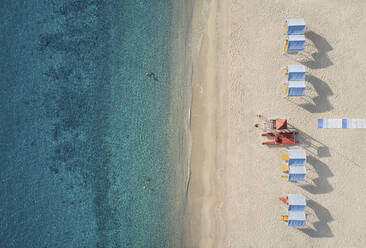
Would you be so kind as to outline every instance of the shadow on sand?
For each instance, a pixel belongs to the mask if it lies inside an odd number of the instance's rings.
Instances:
[[[311,237],[316,238],[321,238],[332,237],[334,236],[328,224],[330,222],[334,220],[329,211],[329,210],[313,200],[307,200],[307,208],[310,208],[310,213],[307,213],[307,219],[311,219],[312,216],[315,215],[317,220],[312,222],[310,220],[310,225],[311,223],[313,227],[314,228],[310,227],[301,228],[297,229],[304,233]]]
[[[325,82],[318,78],[312,75],[307,75],[306,77],[306,81],[310,83],[315,91],[317,96],[310,98],[311,100],[307,102],[309,103],[297,104],[297,105],[312,113],[321,113],[329,111],[333,109],[328,99],[329,96],[333,95],[333,93],[329,87]]]
[[[331,192],[333,189],[328,180],[328,178],[333,176],[333,174],[327,165],[318,159],[313,156],[309,155],[311,156],[307,156],[307,164],[311,165],[313,169],[314,169],[318,176],[317,178],[311,179],[313,183],[305,185],[301,185],[300,187],[308,191],[309,193],[314,194],[322,194]]]
[[[330,66],[334,64],[332,62],[329,58],[327,54],[330,51],[334,49],[332,47],[325,38],[316,33],[312,31],[308,31],[304,33],[308,43],[310,40],[315,47],[317,51],[311,54],[311,58],[306,59],[303,61],[301,61],[302,64],[312,69],[316,69],[325,68]]]

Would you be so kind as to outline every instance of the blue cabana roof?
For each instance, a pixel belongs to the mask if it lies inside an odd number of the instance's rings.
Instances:
[[[288,226],[304,226],[306,221],[306,216],[304,211],[302,210],[289,210],[288,213],[289,220],[288,222]]]
[[[289,150],[288,149],[289,159],[288,165],[302,165],[306,163],[306,154],[304,150],[299,149]]]
[[[292,51],[300,51],[304,50],[305,46],[305,36],[303,35],[289,35],[288,38],[288,46],[287,51],[291,52]]]
[[[306,177],[306,169],[304,165],[292,165],[290,166],[289,167],[289,181],[304,181]]]
[[[305,94],[306,87],[305,85],[305,81],[288,81],[288,96],[304,96]]]
[[[303,80],[305,80],[305,74],[306,74],[305,70],[305,66],[303,65],[288,65],[288,81]]]
[[[289,194],[287,195],[289,204],[288,206],[288,210],[305,210],[306,205],[306,201],[304,196],[300,194]]]
[[[288,34],[304,34],[305,30],[305,23],[304,19],[287,19],[286,23],[287,23],[288,30]]]

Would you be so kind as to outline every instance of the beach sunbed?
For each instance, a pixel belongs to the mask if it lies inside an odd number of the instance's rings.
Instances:
[[[283,160],[288,161],[289,159],[289,155],[282,155],[281,158]]]
[[[280,218],[281,221],[286,221],[286,223],[289,219],[289,217],[285,215],[281,215]]]

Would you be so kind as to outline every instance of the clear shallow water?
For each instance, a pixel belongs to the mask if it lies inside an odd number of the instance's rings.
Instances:
[[[0,169],[0,247],[176,247],[180,242],[181,213],[183,202],[183,193],[178,189],[184,180],[178,173],[182,168],[179,151],[182,145],[181,131],[177,124],[185,113],[171,112],[180,109],[170,96],[180,86],[172,85],[169,51],[172,35],[171,31],[173,7],[170,0],[152,1],[134,0],[112,1],[103,0],[77,1],[17,1],[3,0],[0,4],[1,35],[0,40],[0,126]],[[156,76],[155,80],[145,77],[145,71],[152,71]]]

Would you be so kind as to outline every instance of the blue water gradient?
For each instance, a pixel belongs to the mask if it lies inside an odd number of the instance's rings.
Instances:
[[[0,5],[0,83],[0,170],[0,247],[153,247],[176,247],[180,242],[181,215],[173,215],[181,210],[182,199],[175,188],[182,179],[176,177],[177,163],[172,163],[178,154],[173,141],[177,139],[177,128],[173,125],[172,118],[181,113],[172,113],[172,91],[170,47],[173,6],[171,0],[123,0],[119,1],[105,0],[60,0],[56,1],[36,0],[23,1],[1,0]],[[153,72],[155,77],[145,77],[147,71]]]

